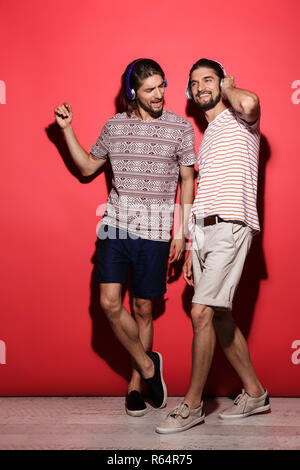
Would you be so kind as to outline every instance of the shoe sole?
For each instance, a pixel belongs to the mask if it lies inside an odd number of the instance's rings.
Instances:
[[[205,415],[202,415],[202,416],[191,423],[183,427],[179,428],[167,429],[158,427],[154,430],[158,433],[163,434],[172,434],[182,432],[187,430],[205,421]]]
[[[160,359],[160,377],[162,384],[163,388],[164,398],[163,403],[158,407],[156,407],[160,409],[164,407],[165,407],[167,400],[167,390],[165,382],[164,382],[162,373],[163,367],[163,360],[161,354],[158,352],[155,353],[158,354],[158,355]]]
[[[143,410],[130,410],[126,408],[125,407],[126,411],[126,412],[129,416],[136,417],[144,416],[148,411],[148,408],[147,408]]]
[[[262,413],[270,410],[270,405],[266,405],[258,408],[247,413],[235,415],[228,415],[220,413],[219,416],[219,418],[224,419],[239,419],[247,417],[251,415]]]

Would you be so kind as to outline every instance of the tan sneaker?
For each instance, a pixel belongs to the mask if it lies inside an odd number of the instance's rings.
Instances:
[[[160,424],[156,428],[156,432],[163,434],[174,433],[184,431],[204,421],[205,415],[203,409],[203,401],[199,407],[195,409],[190,407],[185,403],[181,403],[178,407],[174,408]]]
[[[235,400],[233,406],[221,412],[218,416],[222,419],[243,418],[255,414],[265,412],[270,410],[270,405],[269,398],[267,390],[265,390],[264,394],[259,397],[252,397],[243,389],[241,394],[237,396]]]

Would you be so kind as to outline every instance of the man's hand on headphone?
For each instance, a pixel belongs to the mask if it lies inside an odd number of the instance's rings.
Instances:
[[[226,91],[227,89],[231,88],[235,88],[236,86],[234,81],[234,77],[232,76],[226,75],[222,81],[221,89],[222,95],[223,98],[227,98]]]

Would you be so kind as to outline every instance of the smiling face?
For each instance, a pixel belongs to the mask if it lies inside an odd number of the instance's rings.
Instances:
[[[204,67],[199,67],[192,72],[190,79],[190,88],[195,102],[203,111],[207,111],[214,108],[218,104],[221,99],[220,84],[220,78],[212,68]]]
[[[152,118],[156,118],[160,117],[163,111],[164,102],[165,84],[163,79],[161,75],[155,74],[143,80],[142,85],[138,88],[136,100],[138,107],[140,107],[149,114]]]

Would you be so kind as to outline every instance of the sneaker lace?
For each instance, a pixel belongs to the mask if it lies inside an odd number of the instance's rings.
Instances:
[[[246,393],[243,389],[242,393],[237,396],[234,401],[234,405],[236,405],[236,406],[240,404],[241,403],[245,402],[247,398]]]
[[[184,403],[181,403],[178,407],[174,408],[169,414],[170,417],[175,418],[178,416],[180,416],[183,418],[187,418],[189,415],[190,414],[188,405]]]

